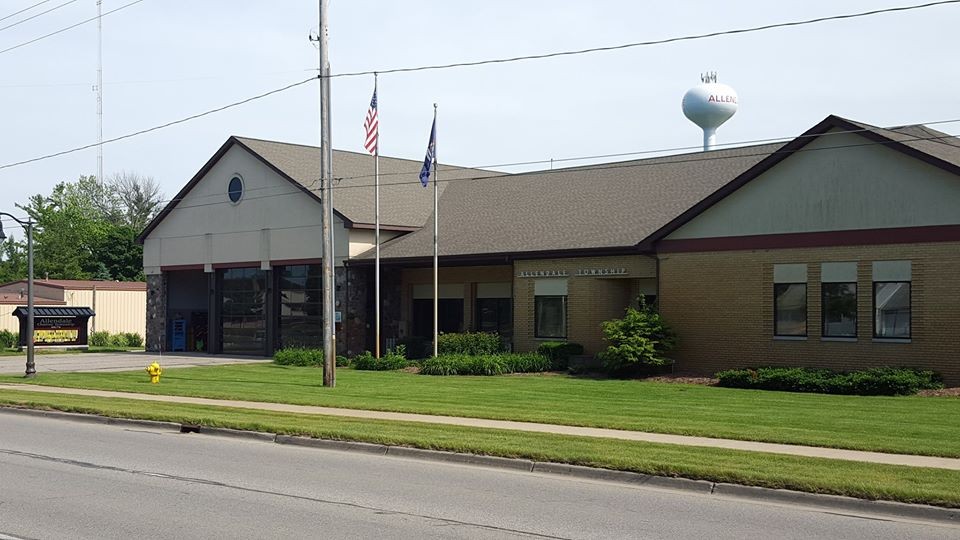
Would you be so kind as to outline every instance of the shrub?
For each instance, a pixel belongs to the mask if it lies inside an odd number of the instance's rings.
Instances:
[[[605,340],[611,344],[598,355],[605,370],[614,375],[631,375],[650,367],[670,365],[673,361],[665,357],[676,344],[676,337],[659,314],[651,308],[642,305],[640,310],[628,307],[623,318],[602,322],[602,329]]]
[[[503,352],[505,348],[500,336],[494,333],[477,332],[473,333],[451,333],[438,335],[438,355],[456,354],[469,355],[489,355]]]
[[[548,341],[540,344],[537,349],[537,353],[546,357],[551,361],[552,369],[567,369],[569,365],[570,356],[575,356],[582,355],[584,350],[582,345],[576,343],[572,343],[555,341]]]
[[[350,359],[345,356],[337,355],[335,362],[337,367],[350,367]]]
[[[293,347],[291,348],[282,348],[274,353],[273,362],[279,365],[300,366],[322,366],[324,362],[324,351],[321,349],[316,349]]]
[[[399,345],[402,345],[406,351],[406,358],[411,359],[422,359],[430,357],[432,354],[432,341],[426,338],[414,337],[407,337],[399,340]]]
[[[109,332],[105,331],[97,331],[90,334],[88,338],[88,343],[90,346],[101,347],[105,347],[109,345],[111,336]]]
[[[393,350],[389,351],[378,359],[374,358],[373,354],[367,351],[353,358],[351,362],[354,368],[358,370],[383,371],[388,371],[401,369],[408,366],[408,362],[405,357],[405,350],[403,346],[399,345]]]
[[[0,348],[13,348],[18,346],[19,337],[18,334],[11,332],[7,330],[0,330]]]
[[[126,347],[135,348],[139,348],[143,346],[143,338],[140,334],[136,333],[124,333],[123,335]]]
[[[829,370],[797,367],[761,367],[754,369],[737,369],[722,371],[716,374],[719,386],[729,387],[818,393],[865,395],[907,395],[914,394],[923,389],[943,388],[940,377],[935,372],[905,368],[878,368],[849,372],[834,372]]]
[[[425,360],[421,363],[420,373],[427,375],[500,375],[508,373],[535,372],[549,371],[551,364],[550,360],[544,356],[534,353],[513,353],[509,354],[468,355],[460,354],[445,355]]]

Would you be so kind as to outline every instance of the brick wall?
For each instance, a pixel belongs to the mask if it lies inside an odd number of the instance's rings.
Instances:
[[[600,328],[603,321],[621,317],[626,307],[635,303],[638,279],[656,277],[656,262],[653,258],[639,255],[628,256],[527,260],[516,261],[513,281],[514,309],[514,344],[517,351],[534,351],[541,342],[551,340],[535,338],[534,290],[536,278],[520,277],[522,272],[548,271],[564,271],[568,273],[568,310],[567,341],[579,343],[585,347],[585,354],[595,354],[606,347]],[[626,269],[626,275],[613,277],[576,276],[578,269],[621,268]]]
[[[899,245],[660,254],[660,310],[679,336],[680,344],[675,354],[677,371],[710,373],[726,368],[765,365],[794,365],[846,370],[886,365],[923,367],[941,372],[948,384],[960,385],[960,243],[928,243]],[[912,338],[910,343],[877,342],[872,339],[872,262],[880,260],[912,260]],[[858,262],[858,303],[857,338],[855,342],[823,341],[821,337],[821,309],[820,262]],[[807,263],[807,316],[808,338],[801,341],[774,340],[773,335],[773,265],[779,263]]]
[[[167,273],[161,273],[160,275],[147,275],[147,302],[145,346],[147,351],[156,352],[165,347],[166,335],[167,299]]]

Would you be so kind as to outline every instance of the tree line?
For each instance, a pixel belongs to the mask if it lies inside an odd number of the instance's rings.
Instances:
[[[34,276],[38,279],[98,279],[124,281],[144,280],[142,264],[142,246],[137,243],[136,237],[161,209],[162,195],[154,178],[123,172],[101,182],[95,176],[82,176],[76,181],[58,183],[49,195],[38,194],[29,198],[27,203],[15,205],[34,221]],[[25,231],[15,237],[8,229],[7,240],[0,244],[0,283],[27,278],[27,244]]]

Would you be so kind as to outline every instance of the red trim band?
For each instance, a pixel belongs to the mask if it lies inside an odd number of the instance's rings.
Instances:
[[[685,239],[661,240],[657,245],[657,251],[663,253],[721,251],[767,249],[782,249],[824,247],[916,243],[960,241],[960,225],[941,225],[935,226],[873,229],[820,232],[814,232]]]

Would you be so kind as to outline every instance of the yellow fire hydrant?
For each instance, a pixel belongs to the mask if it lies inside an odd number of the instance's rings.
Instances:
[[[158,384],[162,373],[162,368],[158,362],[155,361],[146,368],[146,372],[149,374],[152,384]]]

